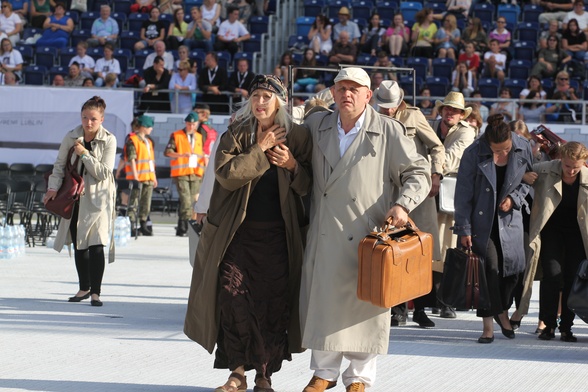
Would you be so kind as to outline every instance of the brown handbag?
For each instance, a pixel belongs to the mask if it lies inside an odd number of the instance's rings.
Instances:
[[[84,181],[82,176],[77,171],[77,166],[80,158],[78,155],[72,165],[71,158],[74,151],[74,146],[69,150],[65,166],[63,182],[54,199],[46,201],[45,208],[49,211],[66,219],[71,219],[75,203],[79,200],[79,198],[84,191]],[[52,171],[45,173],[45,179],[47,184]]]
[[[420,231],[411,219],[405,226],[398,228],[387,226],[380,232],[373,232],[366,236],[359,244],[359,265],[357,295],[359,299],[369,302],[377,306],[389,308],[429,293],[432,289],[432,269],[433,239],[431,234]]]

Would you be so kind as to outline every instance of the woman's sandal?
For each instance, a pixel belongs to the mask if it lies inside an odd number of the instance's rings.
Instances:
[[[269,388],[264,387],[254,386],[253,391],[254,392],[275,392],[273,388],[271,388],[271,378],[266,378],[260,374],[256,374],[255,381],[256,385],[259,379],[262,378],[268,381],[268,382],[270,386]]]
[[[245,392],[247,391],[247,387],[246,376],[244,376],[238,373],[234,372],[232,372],[229,377],[229,379],[232,378],[236,379],[239,381],[239,385],[234,387],[232,386],[228,387],[228,388],[223,385],[223,386],[218,387],[213,391],[216,392]]]

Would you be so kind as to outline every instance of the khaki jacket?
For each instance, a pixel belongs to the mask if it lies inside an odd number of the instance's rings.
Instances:
[[[452,127],[448,132],[443,143],[445,148],[445,161],[442,175],[453,174],[457,173],[462,155],[465,150],[476,139],[476,129],[463,120]],[[441,121],[440,119],[432,122],[432,129],[436,132]]]
[[[113,173],[117,143],[114,135],[101,126],[91,144],[92,148],[88,157],[79,160],[78,169],[79,173],[83,162],[84,168],[83,174],[85,190],[79,201],[79,215],[77,228],[76,249],[86,249],[90,246],[97,245],[105,245],[110,241],[109,255],[108,259],[110,263],[114,261],[114,243],[113,238],[114,226],[116,187]],[[66,134],[62,141],[52,174],[48,181],[48,189],[60,189],[64,176],[64,170],[68,153],[72,146],[79,140],[83,140],[83,128],[79,126]],[[60,252],[64,245],[71,245],[70,219],[61,219],[55,241],[54,249]],[[72,164],[77,156],[72,154]]]
[[[219,308],[217,306],[218,286],[218,269],[226,250],[238,228],[244,220],[250,195],[258,180],[270,167],[267,157],[256,142],[255,137],[256,124],[252,123],[240,127],[234,122],[222,136],[219,142],[215,159],[215,168],[216,176],[206,222],[203,228],[196,254],[184,328],[185,334],[211,353],[216,344],[220,320]],[[285,169],[278,168],[279,191],[289,253],[289,276],[291,299],[291,309],[290,326],[288,330],[289,349],[292,353],[302,351],[298,304],[301,268],[303,253],[304,212],[300,196],[306,195],[311,185],[311,169],[310,165],[312,146],[309,133],[304,127],[294,124],[287,136],[287,145],[299,164],[298,172],[294,175]]]
[[[561,160],[554,160],[533,164],[533,171],[539,175],[534,184],[535,194],[530,219],[529,235],[530,251],[527,257],[527,266],[525,272],[521,302],[518,311],[525,316],[528,312],[534,278],[539,261],[541,246],[541,231],[562,199]],[[588,168],[582,167],[580,174],[580,182],[578,198],[578,209],[577,218],[582,237],[584,248],[588,255]]]

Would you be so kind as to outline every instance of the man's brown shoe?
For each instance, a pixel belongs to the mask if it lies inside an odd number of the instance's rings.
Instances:
[[[314,376],[313,376],[308,384],[304,389],[303,392],[323,392],[328,389],[332,388],[336,385],[337,381],[328,381],[318,377]]]
[[[365,392],[365,386],[363,383],[357,382],[355,382],[346,387],[346,392]]]

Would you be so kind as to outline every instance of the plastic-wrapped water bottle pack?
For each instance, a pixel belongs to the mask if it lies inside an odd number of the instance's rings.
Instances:
[[[0,226],[0,259],[11,259],[25,254],[25,241],[26,233],[23,225],[12,226],[6,225],[8,226]]]

